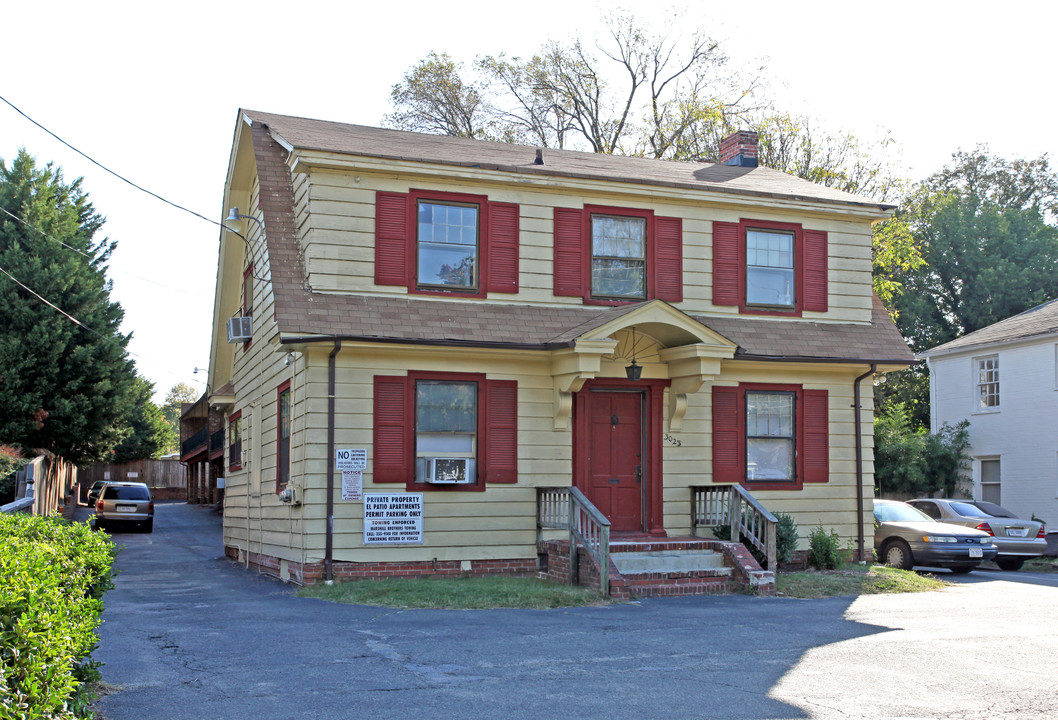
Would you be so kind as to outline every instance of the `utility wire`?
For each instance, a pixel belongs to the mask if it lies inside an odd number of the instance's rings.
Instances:
[[[79,326],[93,333],[103,339],[120,347],[127,352],[126,348],[112,338],[105,336],[87,325],[49,301],[13,276],[2,267],[0,267],[0,273],[2,273],[35,297],[67,318]]]
[[[112,170],[64,140],[47,128],[32,118],[4,97],[0,95],[0,101],[2,101],[27,120],[64,145],[91,162],[106,172],[137,189],[177,209],[181,210],[235,234],[241,238],[246,245],[248,253],[253,258],[252,245],[248,239],[242,234],[221,222],[212,219],[169,200],[135,183],[118,173]],[[254,277],[263,282],[268,281],[253,272]]]
[[[0,211],[14,220],[39,233],[45,237],[72,251],[80,254],[89,259],[94,261],[96,258],[91,254],[67,244],[38,227],[12,213],[4,208],[0,207]],[[140,280],[166,289],[183,293],[190,295],[196,296],[199,294],[186,289],[170,286],[164,284],[148,278],[130,273],[122,270],[117,270],[122,274],[132,278]],[[113,269],[108,266],[108,270]]]
[[[51,136],[64,145],[105,171],[133,187],[171,206],[218,226],[225,227],[222,223],[204,216],[196,212],[171,201],[135,183],[100,163],[88,155],[64,140],[29,116],[1,95],[0,99],[27,120]]]
[[[104,165],[64,140],[28,115],[4,97],[0,95],[0,99],[17,113],[62,144],[108,173],[131,186],[177,209],[181,210],[239,236],[244,242],[253,267],[252,260],[253,256],[252,245],[246,236],[221,222],[212,219],[169,200],[135,183]],[[51,303],[12,276],[1,267],[1,272],[39,299],[74,322],[109,341],[115,341],[102,335]],[[254,270],[250,272],[253,277],[263,282],[268,282],[265,278],[259,277]],[[43,231],[12,215],[16,219],[46,235]],[[144,358],[123,348],[122,349],[135,357]],[[176,374],[169,371],[175,377],[183,377]],[[78,252],[83,252],[74,248],[69,248]],[[6,214],[11,215],[5,210]]]
[[[112,337],[106,336],[85,324],[72,315],[55,305],[10,274],[7,270],[0,266],[0,272],[46,305],[50,307],[72,322],[98,336],[105,341],[114,345],[130,356],[146,361],[144,357],[131,351]],[[164,370],[171,376],[185,380],[184,376],[167,369]],[[190,380],[200,384],[206,384],[199,380],[194,379]]]

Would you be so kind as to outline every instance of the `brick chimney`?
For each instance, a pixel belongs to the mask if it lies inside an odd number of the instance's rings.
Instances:
[[[719,162],[720,164],[744,167],[758,167],[758,133],[750,131],[738,131],[726,137],[721,141]]]

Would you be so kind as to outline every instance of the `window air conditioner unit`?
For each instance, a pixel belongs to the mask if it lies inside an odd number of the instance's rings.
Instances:
[[[234,317],[229,319],[227,324],[228,338],[228,343],[245,342],[252,340],[252,317],[246,316],[244,317]]]
[[[441,457],[437,458],[424,458],[425,464],[425,481],[432,484],[469,484],[474,482],[475,461],[468,458],[460,458]]]

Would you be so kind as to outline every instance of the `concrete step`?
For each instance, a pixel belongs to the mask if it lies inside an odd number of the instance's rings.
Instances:
[[[613,552],[610,557],[619,572],[623,575],[647,574],[658,575],[696,572],[701,571],[725,569],[722,555],[711,550],[681,550],[659,550],[635,552]]]

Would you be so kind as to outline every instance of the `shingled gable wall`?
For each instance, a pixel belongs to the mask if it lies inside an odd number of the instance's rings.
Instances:
[[[228,478],[224,540],[232,555],[295,580],[312,581],[323,557],[326,536],[327,364],[333,341],[297,346],[294,363],[285,365],[287,347],[276,344],[276,333],[342,337],[342,348],[336,358],[336,446],[368,449],[365,492],[394,491],[393,486],[373,484],[372,398],[375,378],[419,371],[473,373],[517,386],[517,482],[490,486],[480,493],[427,492],[423,545],[363,547],[362,504],[335,498],[334,558],[342,573],[368,568],[494,568],[523,572],[536,561],[536,488],[572,484],[572,429],[555,427],[555,399],[550,350],[567,346],[580,332],[626,312],[625,308],[587,307],[581,299],[555,297],[551,269],[554,208],[589,203],[649,207],[660,216],[682,218],[684,297],[673,305],[739,346],[712,384],[722,387],[767,383],[794,386],[826,398],[829,464],[827,479],[795,491],[769,490],[756,493],[769,509],[794,513],[802,527],[822,524],[854,537],[855,462],[852,404],[852,380],[866,369],[864,357],[900,363],[907,353],[870,291],[870,229],[868,220],[816,207],[809,220],[787,204],[753,200],[758,205],[689,202],[654,188],[650,195],[625,187],[612,187],[614,195],[594,197],[571,181],[525,188],[485,170],[446,179],[438,167],[362,168],[291,173],[287,150],[272,138],[268,128],[255,121],[252,129],[259,188],[248,212],[260,211],[265,221],[268,262],[258,265],[272,282],[255,285],[255,340],[248,355],[235,351],[236,405],[248,420],[245,468]],[[454,300],[410,297],[405,289],[375,285],[373,260],[375,193],[453,187],[520,207],[520,281],[517,302],[498,297]],[[745,318],[734,308],[712,305],[710,249],[712,222],[736,222],[747,216],[802,223],[828,232],[830,259],[828,311],[799,318]],[[667,427],[662,447],[663,525],[670,535],[689,534],[690,487],[711,482],[712,394],[708,385],[689,395],[679,431]],[[293,392],[292,483],[301,489],[302,505],[283,505],[275,495],[275,387],[289,378]],[[599,377],[623,377],[624,360],[603,363]],[[779,363],[757,360],[787,349],[805,360]],[[667,367],[657,360],[644,361],[647,377],[666,377]],[[864,426],[870,428],[870,392],[865,395]]]

